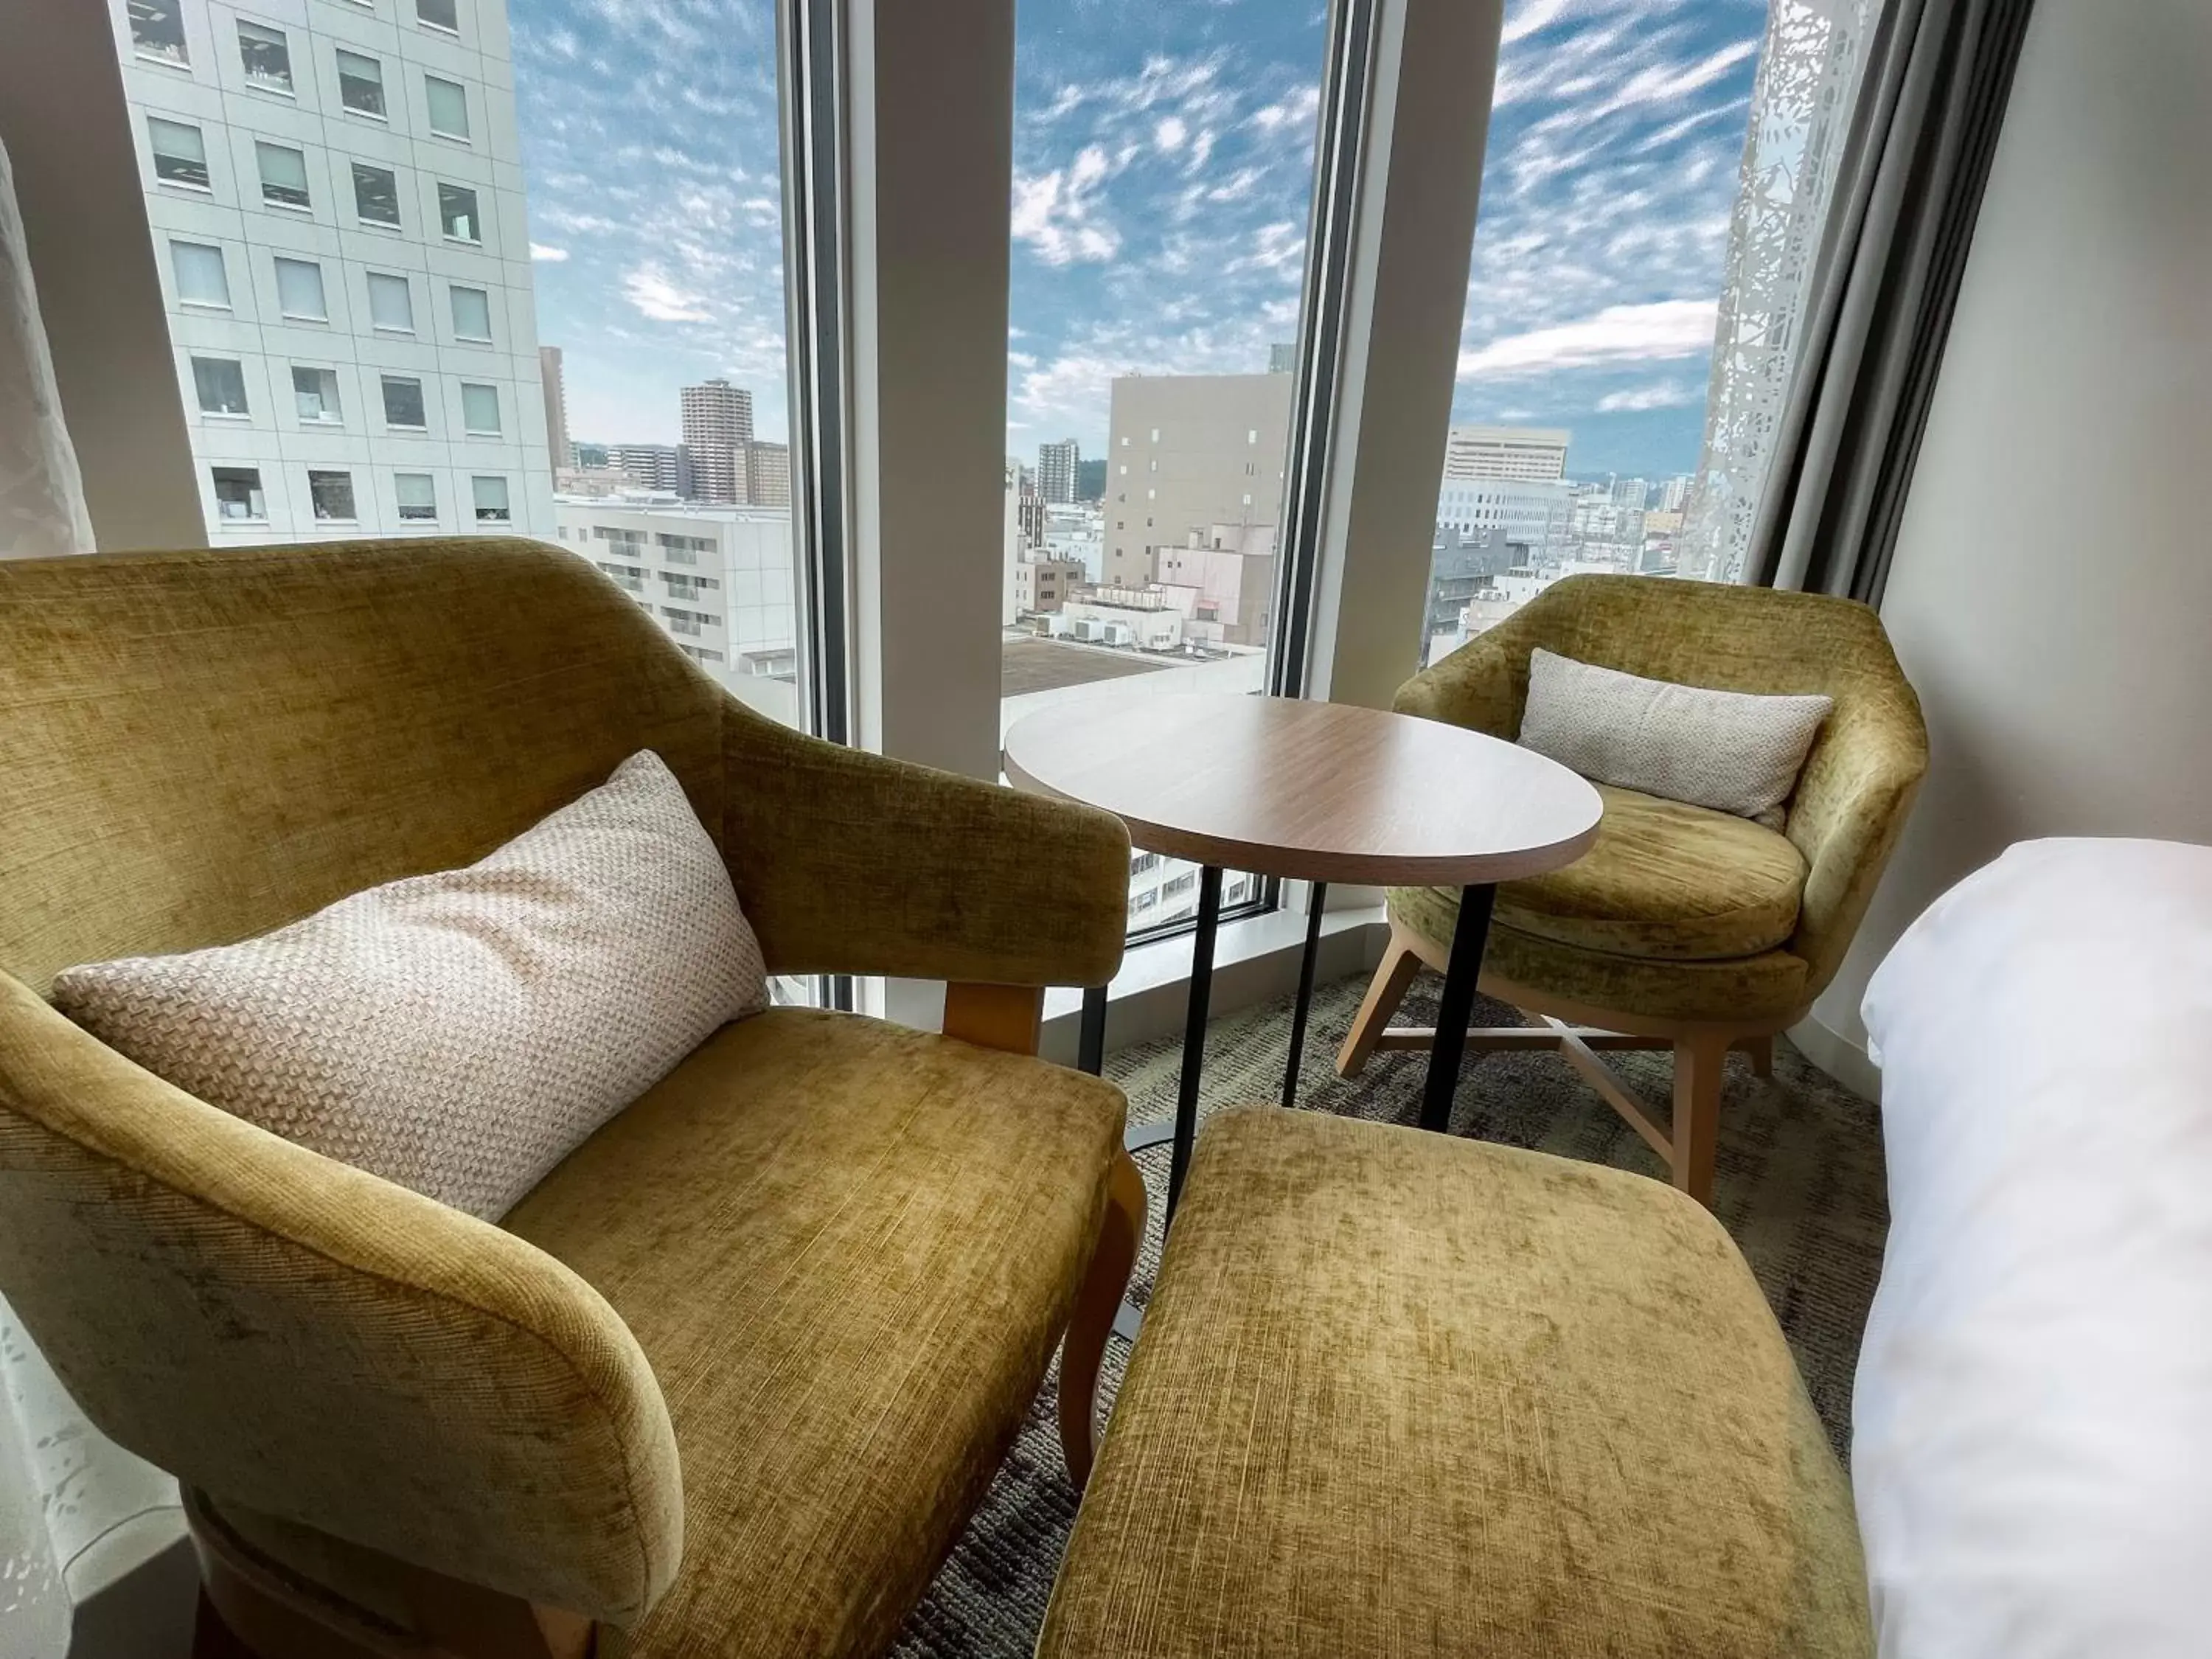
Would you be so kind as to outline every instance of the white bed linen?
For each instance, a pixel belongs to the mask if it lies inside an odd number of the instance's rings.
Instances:
[[[2212,1653],[2212,848],[2155,842],[2063,840],[2018,845],[1936,902],[1896,945],[1870,984],[1863,1010],[1882,1081],[1892,1217],[1884,1268],[1856,1376],[1852,1473],[1883,1659],[2203,1659]]]

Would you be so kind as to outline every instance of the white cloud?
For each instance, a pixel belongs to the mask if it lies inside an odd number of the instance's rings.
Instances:
[[[568,249],[532,242],[529,246],[530,258],[534,262],[552,263],[566,262],[570,257]]]
[[[1694,405],[1705,400],[1705,391],[1685,383],[1669,380],[1612,392],[1601,397],[1595,406],[1599,413],[1638,412]]]
[[[1717,300],[1675,300],[1635,305],[1609,305],[1590,318],[1498,338],[1459,356],[1458,375],[1462,380],[1532,375],[1554,370],[1596,365],[1692,357],[1710,350],[1717,322]]]
[[[1155,145],[1163,152],[1171,152],[1180,149],[1188,140],[1189,130],[1187,123],[1179,117],[1169,116],[1156,123],[1153,135]]]
[[[1079,151],[1068,167],[1032,175],[1018,175],[1014,180],[1011,230],[1014,240],[1030,244],[1042,261],[1054,266],[1109,261],[1120,251],[1121,237],[1110,222],[1100,222],[1097,216],[1103,205],[1100,187],[1115,166],[1101,147],[1092,144]]]
[[[1547,27],[1561,18],[1568,10],[1571,0],[1526,0],[1506,21],[1502,36],[1503,45],[1510,46]]]
[[[1716,82],[1738,64],[1756,55],[1761,43],[1756,36],[1723,47],[1695,64],[1656,65],[1639,70],[1591,113],[1594,119],[1645,104],[1671,105]]]
[[[711,322],[714,317],[702,297],[678,288],[659,267],[647,264],[624,273],[623,296],[638,313],[650,320],[666,322]]]

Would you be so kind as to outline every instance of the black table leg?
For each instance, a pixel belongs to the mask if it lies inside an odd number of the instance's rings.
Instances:
[[[1286,1109],[1295,1106],[1313,986],[1328,884],[1316,881],[1310,885],[1308,921],[1281,1103]]]
[[[1103,1047],[1108,1003],[1107,986],[1087,987],[1084,992],[1079,1038],[1079,1069],[1092,1075],[1103,1075]]]
[[[1473,885],[1463,889],[1439,1007],[1420,1117],[1420,1127],[1441,1133],[1448,1129],[1477,988],[1495,895],[1494,885]]]
[[[1211,865],[1202,867],[1199,885],[1199,903],[1166,1213],[1170,1221],[1176,1206],[1191,1158],[1194,1139],[1212,970],[1223,882],[1223,869]]]

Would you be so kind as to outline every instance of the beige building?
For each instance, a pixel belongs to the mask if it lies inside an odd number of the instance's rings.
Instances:
[[[1203,533],[1194,532],[1182,546],[1157,546],[1153,550],[1154,580],[1166,587],[1192,589],[1197,596],[1192,620],[1220,623],[1220,641],[1236,646],[1265,644],[1273,593],[1276,527],[1272,525],[1247,526],[1216,524]]]
[[[1018,560],[1013,566],[1013,605],[1018,616],[1048,614],[1059,611],[1085,578],[1085,568],[1079,562],[1041,555]]]
[[[1565,430],[1480,425],[1456,425],[1449,428],[1443,478],[1446,480],[1497,479],[1541,483],[1563,479],[1571,432]]]
[[[788,510],[791,491],[789,449],[785,444],[753,441],[745,450],[747,500],[752,506],[774,510]]]
[[[753,409],[750,392],[719,379],[680,389],[683,441],[691,472],[690,492],[694,500],[710,505],[744,504],[749,501],[746,453],[753,441]]]
[[[1293,376],[1272,374],[1121,377],[1112,383],[1103,532],[1103,582],[1131,587],[1170,580],[1159,568],[1160,549],[1177,558],[1191,550],[1223,550],[1244,562],[1261,557],[1270,568],[1282,507]],[[1214,591],[1237,593],[1231,643],[1264,642],[1271,581],[1264,571],[1240,569],[1234,579],[1220,576]],[[1266,531],[1264,556],[1258,552],[1258,531]]]

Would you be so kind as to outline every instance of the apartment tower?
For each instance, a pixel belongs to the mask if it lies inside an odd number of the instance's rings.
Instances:
[[[1078,499],[1079,474],[1081,459],[1079,441],[1073,437],[1056,442],[1048,442],[1039,447],[1036,473],[1039,493],[1047,504],[1070,504]]]
[[[695,500],[708,505],[744,504],[749,501],[746,453],[753,441],[753,411],[751,392],[720,378],[681,389],[682,433],[691,472],[690,489]]]

